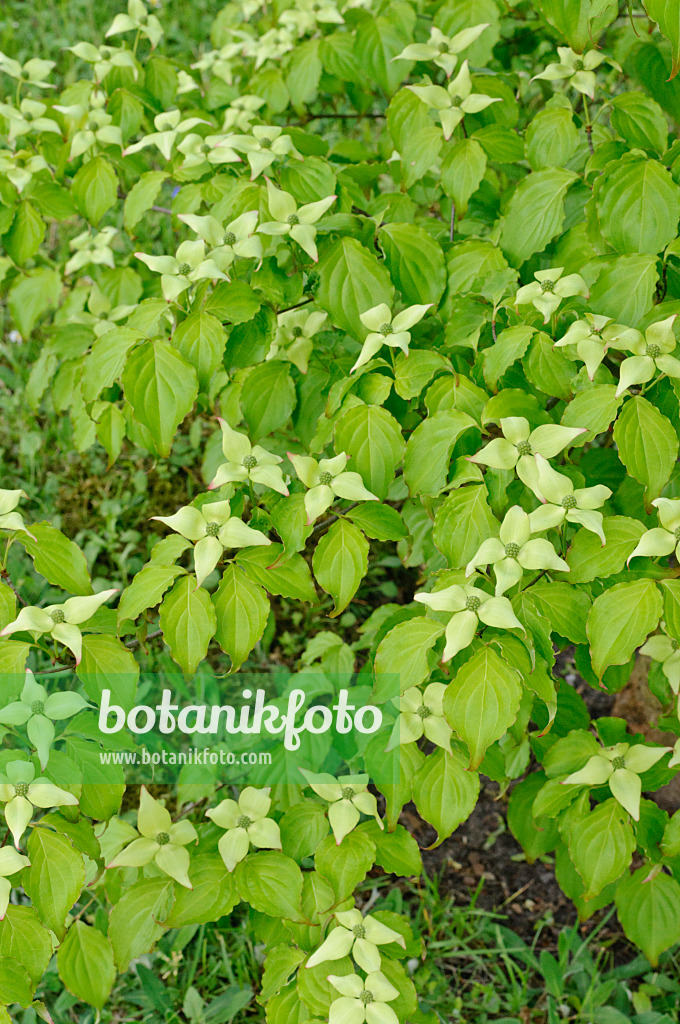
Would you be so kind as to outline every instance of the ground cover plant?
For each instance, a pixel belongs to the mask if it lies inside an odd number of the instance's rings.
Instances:
[[[659,799],[680,771],[680,478],[677,467],[680,425],[680,148],[680,36],[675,2],[624,6],[610,0],[260,2],[160,6],[106,4],[75,38],[56,9],[29,33],[1,22],[0,287],[3,299],[0,616],[0,798],[4,817],[0,864],[0,1020],[128,1018],[226,1022],[237,1014],[338,1024],[430,1024],[441,1018],[563,1019],[664,1021],[678,1009],[673,947],[680,941],[680,810]],[[509,796],[508,825],[530,863],[548,860],[582,923],[607,908],[641,958],[602,976],[576,930],[565,931],[551,960],[488,920],[477,931],[422,879],[421,823],[436,850],[472,815],[484,777]],[[102,754],[180,749],[178,737],[104,733],[99,710],[144,708],[167,679],[189,706],[237,701],[246,683],[283,712],[293,692],[382,709],[381,731],[318,734],[298,751],[265,736],[269,763],[187,766],[172,776],[131,771]],[[619,714],[595,716],[561,669],[566,657],[592,694],[619,694],[640,671],[657,709],[643,729]],[[448,974],[451,933],[465,949],[493,951],[499,975]],[[192,735],[192,744],[248,755],[251,737]]]

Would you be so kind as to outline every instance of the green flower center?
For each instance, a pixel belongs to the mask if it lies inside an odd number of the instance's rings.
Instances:
[[[220,526],[216,522],[211,522],[206,525],[206,536],[213,537],[217,537],[219,533]]]
[[[555,289],[555,281],[546,280],[546,281],[541,282],[541,291],[544,293],[553,293]]]
[[[585,66],[583,61],[582,60],[578,60],[576,61],[575,61],[573,66],[575,71],[580,71],[584,70]]]
[[[369,1004],[374,1002],[374,997],[373,993],[368,990],[364,990],[359,997],[360,1001],[365,1005]]]
[[[257,462],[257,458],[251,454],[244,456],[242,461],[242,465],[248,470],[256,467],[258,463]]]
[[[440,42],[438,46],[438,49],[440,53],[448,53],[450,48],[448,43],[446,42]]]
[[[469,596],[466,601],[466,610],[476,613],[481,605],[481,599],[476,596]]]
[[[564,497],[561,502],[562,506],[567,510],[573,509],[577,507],[577,501],[573,494],[569,494]]]
[[[365,928],[363,924],[357,924],[353,929],[353,934],[355,938],[360,939],[365,938],[366,932]]]
[[[392,325],[388,323],[383,323],[379,329],[379,333],[386,337],[387,336],[393,333],[393,329]]]
[[[266,136],[260,139],[260,147],[263,149],[270,149],[272,145],[273,140]]]
[[[680,643],[674,638],[670,638],[671,646],[673,650],[674,651],[678,650],[680,646]]]
[[[319,479],[319,483],[324,486],[329,486],[333,480],[333,476],[330,472],[326,471],[326,472],[321,473]]]
[[[181,264],[178,268],[178,275],[184,275],[188,274],[191,270],[191,266],[186,262]]]
[[[161,847],[166,845],[170,842],[170,838],[168,832],[159,832],[156,837],[156,843]]]
[[[431,716],[432,712],[430,708],[423,704],[418,707],[416,714],[423,720]]]
[[[646,355],[650,358],[655,359],[661,354],[661,350],[659,344],[648,344],[646,347]]]
[[[528,441],[522,441],[517,444],[517,451],[520,456],[530,456],[533,454],[531,446]]]
[[[462,102],[462,97],[458,95],[454,95],[456,96],[453,96],[451,102],[453,107],[459,107]]]
[[[619,770],[625,768],[625,759],[621,756],[616,756],[612,761],[612,766],[614,770]]]
[[[680,542],[680,527],[677,527],[674,531],[674,537],[676,541],[676,542]]]
[[[354,795],[354,790],[351,786],[347,786],[342,788],[341,794],[342,798],[347,800],[351,800]]]
[[[25,121],[30,123],[33,119],[33,115],[30,111],[26,111],[23,116]]]
[[[520,548],[518,544],[511,542],[505,546],[505,555],[510,558],[517,558]]]
[[[45,706],[43,702],[39,700],[35,700],[31,705],[31,710],[33,714],[43,714]]]
[[[300,223],[299,218],[297,214],[291,214],[287,219],[287,223],[291,226],[295,226]]]
[[[65,620],[65,616],[63,610],[60,608],[52,610],[49,614],[55,624],[63,623]]]
[[[99,126],[97,122],[93,120],[89,122],[88,123],[87,127],[89,131],[94,132],[98,130]]]
[[[294,338],[298,338],[302,336],[303,332],[302,328],[299,326],[295,326],[292,330],[292,334]]]
[[[241,815],[237,820],[236,827],[246,829],[250,827],[253,823],[252,819],[246,815]]]
[[[224,244],[229,245],[233,245],[237,241],[236,236],[234,232],[227,232],[224,237]]]
[[[20,782],[15,785],[15,793],[17,797],[25,798],[27,796],[29,785],[24,782]]]

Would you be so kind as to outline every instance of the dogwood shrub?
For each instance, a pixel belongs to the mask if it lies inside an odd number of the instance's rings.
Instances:
[[[104,450],[112,474],[120,458],[152,457],[178,485],[175,509],[144,509],[158,524],[132,578],[90,579],[91,560],[9,479],[1,492],[0,670],[3,676],[0,796],[7,833],[0,857],[0,1021],[16,1003],[47,1017],[40,982],[54,953],[62,985],[83,1004],[103,1008],[117,976],[171,929],[217,921],[243,901],[266,952],[260,997],[270,1023],[328,1018],[332,1024],[429,1022],[404,964],[426,953],[405,916],[386,911],[363,915],[352,894],[375,864],[402,877],[421,873],[421,851],[398,818],[410,800],[442,844],[475,808],[482,774],[510,793],[509,822],[529,861],[551,855],[559,883],[583,919],[614,902],[623,931],[653,962],[680,938],[680,811],[671,817],[653,798],[678,772],[680,477],[677,467],[680,424],[680,146],[678,142],[680,41],[676,4],[650,0],[621,14],[616,0],[296,0],[240,0],[222,7],[199,54],[166,49],[162,8],[131,0],[100,40],[25,61],[0,54],[4,143],[0,155],[0,282],[14,337],[36,354],[21,396],[37,414],[65,417],[74,451]],[[292,779],[275,760],[270,784],[228,786],[217,771],[192,800],[190,772],[173,787],[127,793],[123,766],[102,775],[97,715],[105,688],[123,711],[145,702],[138,683],[146,651],[164,643],[189,689],[204,661],[221,676],[267,662],[286,614],[312,606],[325,626],[309,636],[296,681],[350,677],[385,714],[386,731],[319,754]],[[668,743],[656,743],[612,716],[591,720],[586,700],[561,676],[565,649],[588,686],[614,694],[625,686],[641,649]],[[51,596],[34,607],[10,569],[17,549],[26,553]],[[179,444],[192,455],[191,484],[173,454]],[[398,774],[374,786],[388,754]],[[375,589],[398,568],[399,586]]]

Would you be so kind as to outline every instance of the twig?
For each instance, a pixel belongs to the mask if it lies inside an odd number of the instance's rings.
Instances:
[[[335,113],[322,113],[309,115],[305,120],[293,123],[294,125],[303,126],[314,120],[321,119],[360,119],[364,118],[371,119],[385,119],[386,113],[368,112],[366,113],[347,113],[343,114]]]
[[[315,533],[325,527],[330,525],[338,519],[340,515],[343,515],[357,506],[361,502],[353,502],[344,509],[340,510],[338,514],[333,515],[320,523],[314,526],[313,531]]]
[[[144,643],[158,638],[163,635],[163,631],[159,629],[148,634],[143,642],[136,638],[125,643],[124,647],[130,650],[136,649]],[[36,671],[33,675],[44,675],[55,674],[67,671],[73,671],[76,665],[67,665],[63,666],[59,666],[49,669]]]
[[[282,310],[278,310],[278,315],[293,310],[310,303],[314,301],[314,297],[310,297],[301,301]]]
[[[170,209],[162,206],[156,205],[152,205],[151,209],[156,212],[164,213],[168,215],[173,215],[173,211]]]
[[[450,220],[449,241],[453,242],[454,235],[455,231],[455,227],[456,209],[455,204],[452,199],[451,217]]]
[[[13,592],[19,604],[25,607],[27,603],[21,596],[14,585],[10,577],[8,570],[3,568],[4,569],[0,569],[0,575]]]

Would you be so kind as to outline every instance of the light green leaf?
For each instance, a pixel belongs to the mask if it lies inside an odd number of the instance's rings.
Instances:
[[[618,448],[620,459],[632,477],[645,486],[645,500],[649,503],[658,496],[669,479],[678,455],[678,436],[670,421],[643,397],[637,396],[627,401],[614,426],[613,436]]]
[[[76,920],[69,929],[65,940],[59,949],[57,959],[59,977],[68,991],[80,1001],[101,1010],[108,999],[116,976],[111,941],[96,928],[87,924],[81,920]]]
[[[300,921],[302,916],[300,906],[303,883],[303,877],[300,867],[290,858],[278,851],[267,851],[248,855],[235,869],[235,880],[240,896],[256,910],[272,917]]]
[[[95,157],[87,163],[84,163],[74,177],[71,188],[71,194],[81,215],[93,225],[97,225],[103,216],[117,200],[118,179],[110,163],[102,157]]]
[[[83,637],[82,660],[75,670],[89,699],[99,705],[104,689],[111,689],[111,701],[128,711],[135,705],[140,668],[131,651],[125,648],[116,637],[103,634],[88,634]]]
[[[626,878],[617,888],[615,899],[619,920],[628,939],[641,948],[653,966],[657,965],[660,954],[680,940],[680,884],[673,878],[662,872],[649,876],[653,869],[648,864]]]
[[[335,605],[330,617],[337,617],[347,606],[356,592],[360,582],[367,572],[369,544],[359,529],[347,520],[339,519],[329,529],[319,542],[314,552],[312,564],[315,578],[324,591],[332,597]]]
[[[440,845],[467,819],[474,809],[479,793],[480,782],[478,772],[468,770],[467,759],[455,748],[450,756],[440,748],[426,757],[424,764],[416,773],[413,779],[413,798],[419,813],[437,831],[437,840],[430,848]]]
[[[461,217],[466,213],[469,200],[479,187],[486,171],[487,157],[481,145],[473,138],[463,138],[451,145],[442,164],[441,175],[441,185],[444,192],[454,201],[456,216]]]
[[[177,577],[186,571],[181,567],[174,565],[166,565],[154,562],[143,567],[122,594],[117,611],[119,626],[127,620],[135,620],[142,612],[157,605],[168,588]]]
[[[296,403],[295,387],[290,374],[290,368],[287,362],[279,360],[261,363],[248,374],[241,391],[240,403],[241,409],[253,441],[264,437],[288,422]]]
[[[143,174],[135,183],[127,195],[124,204],[124,226],[127,233],[132,236],[133,230],[144,214],[151,208],[160,192],[162,184],[167,176],[166,171],[150,171]]]
[[[363,880],[375,861],[376,848],[371,839],[363,832],[355,830],[345,836],[340,846],[336,844],[335,837],[331,834],[321,841],[315,853],[315,869],[331,883],[339,902],[347,898]]]
[[[360,319],[360,314],[380,303],[392,305],[394,289],[386,268],[370,251],[354,238],[342,238],[333,243],[318,264],[319,283],[317,298],[319,305],[328,313],[335,324],[359,340],[365,338],[366,330]]]
[[[119,971],[125,971],[130,961],[149,951],[165,930],[163,923],[171,911],[174,899],[174,883],[166,877],[140,881],[129,887],[115,904],[111,912],[109,922],[109,938],[113,948],[115,964]]]
[[[186,675],[191,675],[206,655],[210,640],[215,633],[217,625],[214,608],[209,595],[205,589],[197,587],[195,576],[184,576],[165,597],[160,607],[159,624],[174,660],[178,663]]]
[[[484,648],[474,655],[463,665],[447,688],[444,698],[444,714],[450,726],[467,745],[470,752],[470,767],[475,768],[480,764],[488,747],[503,735],[516,719],[522,692],[520,676],[490,648]]]
[[[93,592],[85,558],[78,546],[61,532],[45,522],[31,524],[32,537],[25,533],[18,534],[17,539],[24,547],[33,560],[36,571],[45,577],[53,586],[58,587],[73,595],[91,595]]]
[[[192,314],[179,324],[174,333],[172,341],[182,355],[195,368],[201,390],[207,390],[215,372],[221,364],[227,338],[223,326],[216,317],[204,311]]]
[[[349,409],[336,421],[335,428],[336,450],[345,452],[350,456],[347,469],[360,474],[366,487],[380,499],[384,499],[395,476],[396,469],[403,456],[405,445],[398,422],[387,410],[375,405],[362,404]]]
[[[379,232],[379,241],[385,255],[385,262],[393,282],[400,292],[406,304],[418,304],[433,303],[436,307],[446,287],[446,272],[443,252],[438,243],[422,228],[412,224],[391,223],[384,226]]]
[[[628,816],[615,799],[608,799],[587,814],[569,834],[569,853],[575,867],[585,883],[584,899],[588,900],[596,896],[610,883],[618,880],[630,864],[636,843],[634,833]]]
[[[552,168],[532,173],[522,180],[514,190],[502,221],[501,234],[501,248],[517,267],[536,252],[541,252],[562,228],[564,217],[564,202],[567,191],[576,178],[573,172],[560,168]]]
[[[161,339],[144,343],[134,350],[127,360],[122,378],[125,395],[132,408],[136,420],[149,431],[162,457],[169,456],[177,428],[191,410],[198,393],[198,383],[196,371],[173,346]]]
[[[488,494],[486,486],[473,484],[456,490],[449,494],[436,513],[433,534],[434,543],[447,560],[450,568],[464,568],[476,553],[483,541],[498,534],[498,523],[488,505]]]
[[[663,610],[662,596],[656,584],[650,580],[639,580],[632,583],[620,583],[606,591],[595,600],[589,614],[586,629],[589,640],[593,669],[600,680],[608,666],[625,664],[629,661],[635,649],[642,645],[647,637],[657,626]]]
[[[298,601],[303,601],[313,604],[319,603],[309,567],[304,558],[298,554],[292,554],[287,560],[283,561],[284,549],[282,544],[272,544],[267,546],[258,546],[245,548],[238,551],[235,557],[236,562],[243,568],[250,579],[264,588],[270,593]]]
[[[436,496],[446,484],[452,450],[458,439],[468,429],[477,427],[475,421],[467,414],[454,409],[439,412],[429,416],[418,425],[408,439],[404,460],[404,479],[412,494],[421,493]]]
[[[248,578],[243,570],[233,563],[226,567],[218,588],[213,597],[216,619],[216,638],[222,650],[229,655],[232,663],[232,672],[238,670],[252,649],[262,636],[267,622],[270,606],[264,590]]]
[[[428,654],[437,640],[444,633],[444,627],[434,620],[419,616],[398,624],[383,638],[378,647],[374,665],[375,683],[372,699],[378,702],[383,702],[403,693],[409,688],[420,685],[429,675]]]

